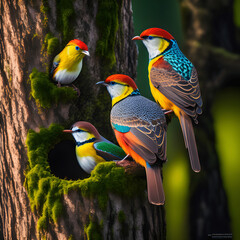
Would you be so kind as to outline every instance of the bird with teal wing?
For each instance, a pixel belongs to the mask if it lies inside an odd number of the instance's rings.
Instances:
[[[158,104],[140,95],[140,93],[133,79],[126,75],[120,74],[110,75],[105,81],[97,83],[106,86],[109,93],[112,99],[111,124],[118,142],[126,154],[130,155],[134,160],[145,168],[146,174],[148,194],[149,202],[156,205],[160,205],[164,204],[165,198],[162,182],[161,171],[161,163],[167,160],[166,153],[166,132],[167,126],[165,116]]]
[[[80,121],[73,124],[70,130],[62,130],[66,133],[71,133],[75,139],[76,145],[76,156],[79,164],[84,171],[90,174],[96,165],[101,162],[117,160],[122,160],[126,155],[124,151],[118,146],[109,141],[99,134],[98,130],[89,122]]]
[[[59,87],[63,84],[71,84],[79,75],[82,69],[83,61],[84,56],[90,56],[87,45],[83,42],[77,39],[75,39],[70,41],[62,51],[54,58],[53,63],[51,74],[52,74],[53,80],[57,82]],[[72,86],[76,89],[77,89],[74,85]]]
[[[131,40],[141,40],[147,48],[149,55],[148,75],[151,92],[156,102],[160,104],[162,108],[173,111],[178,118],[179,119],[184,139],[185,145],[188,150],[190,160],[192,169],[198,173],[201,169],[192,121],[198,123],[197,119],[198,115],[202,113],[201,106],[202,108],[202,101],[198,79],[197,71],[193,65],[184,55],[179,48],[177,43],[173,36],[165,30],[158,28],[151,28],[142,32],[140,36],[136,36]]]

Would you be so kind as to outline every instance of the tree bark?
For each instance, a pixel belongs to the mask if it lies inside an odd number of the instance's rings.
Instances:
[[[185,34],[186,44],[185,52],[192,61],[198,71],[200,86],[202,91],[203,101],[203,113],[199,118],[199,123],[196,127],[196,140],[198,144],[199,155],[202,166],[202,172],[198,177],[191,175],[190,223],[191,234],[190,239],[207,239],[208,234],[217,233],[231,233],[227,197],[223,185],[219,167],[219,158],[216,149],[216,143],[214,129],[214,123],[211,110],[214,99],[219,90],[228,85],[235,85],[235,80],[239,77],[240,55],[236,54],[237,50],[235,31],[233,20],[233,1],[210,1],[182,0],[181,5],[184,25],[183,29]]]
[[[71,5],[68,14],[63,15],[64,9],[58,4],[66,1],[39,1],[16,0],[10,1],[5,0],[0,2],[0,100],[0,194],[0,224],[1,230],[0,239],[35,239],[44,237],[51,239],[94,239],[83,227],[91,228],[90,223],[95,223],[95,229],[99,229],[100,239],[165,239],[165,229],[164,208],[150,205],[146,197],[140,199],[136,198],[126,200],[120,196],[109,193],[106,212],[102,211],[99,207],[97,199],[84,197],[72,189],[69,193],[63,195],[62,199],[65,213],[58,219],[57,223],[48,223],[47,230],[41,232],[36,229],[39,218],[38,212],[31,210],[28,192],[24,186],[25,178],[25,173],[28,169],[28,159],[26,145],[27,132],[31,129],[38,131],[40,127],[48,128],[51,123],[58,123],[69,127],[73,123],[80,120],[91,121],[103,135],[110,140],[115,140],[109,123],[110,100],[105,92],[95,86],[96,82],[102,80],[112,73],[121,73],[126,74],[134,78],[136,74],[136,46],[131,40],[133,33],[131,0],[105,1],[67,1]],[[51,61],[56,53],[44,54],[43,48],[45,37],[49,32],[59,40],[62,49],[71,38],[79,38],[88,45],[91,57],[85,57],[82,71],[76,83],[82,93],[75,102],[53,104],[50,108],[42,108],[37,105],[32,95],[29,80],[29,75],[34,68],[44,72],[46,67],[50,68]],[[115,36],[109,36],[109,45],[112,38],[116,37],[113,48],[116,61],[111,61],[96,51],[97,41],[101,38],[102,30],[96,20],[100,8],[109,7],[114,2],[118,7],[116,11],[118,18],[118,24]],[[125,216],[123,221],[118,220],[119,212],[124,212]],[[99,226],[102,220],[103,226]]]

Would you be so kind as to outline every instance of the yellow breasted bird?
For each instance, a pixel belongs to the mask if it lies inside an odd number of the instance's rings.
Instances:
[[[160,166],[162,161],[166,161],[166,132],[167,126],[165,116],[158,104],[140,95],[140,93],[134,81],[129,76],[121,74],[115,74],[110,76],[104,81],[98,83],[106,86],[109,93],[112,98],[111,123],[117,140],[119,144],[127,154],[131,156],[134,160],[145,168],[147,181],[148,196],[149,202],[156,205],[160,205],[164,204],[165,198],[161,176],[161,170]]]
[[[90,174],[91,172],[98,163],[106,161],[121,160],[126,156],[125,152],[118,146],[112,143],[100,135],[96,128],[88,122],[80,121],[72,125],[71,130],[62,130],[67,133],[72,133],[73,136],[76,142],[76,156],[79,164],[84,171]]]
[[[70,41],[62,51],[54,58],[53,63],[52,71],[51,72],[53,76],[53,79],[57,82],[59,87],[63,84],[71,84],[79,75],[81,71],[83,62],[83,58],[85,55],[90,56],[87,45],[83,42],[77,39],[75,39]],[[74,86],[73,84],[74,88],[77,88]]]
[[[165,30],[158,28],[151,28],[142,32],[140,36],[136,36],[131,40],[141,40],[147,48],[149,55],[149,66],[148,64],[149,81],[151,92],[155,100],[166,110],[172,110],[179,119],[184,137],[185,145],[188,150],[192,169],[198,173],[201,169],[192,123],[192,119],[198,124],[197,118],[202,112],[201,108],[202,104],[202,100],[198,80],[197,71],[193,65],[184,55],[179,48],[177,43],[173,36]]]

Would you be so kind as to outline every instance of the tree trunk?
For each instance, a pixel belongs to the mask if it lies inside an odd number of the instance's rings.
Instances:
[[[100,207],[100,195],[81,194],[85,189],[77,189],[82,180],[70,180],[84,177],[81,171],[73,176],[73,172],[79,166],[69,167],[70,163],[59,166],[65,162],[55,157],[60,155],[58,149],[64,156],[63,150],[69,144],[68,149],[74,149],[73,144],[68,138],[64,144],[58,139],[53,140],[45,149],[44,144],[52,139],[51,134],[40,141],[38,136],[42,136],[51,129],[62,129],[57,127],[47,128],[53,123],[69,127],[75,122],[81,120],[89,121],[97,127],[101,134],[110,140],[115,141],[109,122],[110,100],[106,92],[95,86],[96,82],[104,79],[111,73],[124,73],[134,78],[136,74],[136,46],[131,40],[133,33],[131,0],[72,1],[68,0],[9,1],[5,0],[0,2],[0,71],[0,166],[0,226],[1,232],[0,239],[35,239],[39,238],[58,239],[165,239],[165,229],[164,208],[150,205],[145,194],[141,197],[131,195],[130,199],[126,198],[116,188],[115,193],[107,192],[108,197],[104,207]],[[47,89],[41,93],[38,88],[34,89],[34,79],[39,77],[38,87],[47,79],[53,57],[73,38],[79,38],[89,46],[90,58],[85,57],[82,71],[76,82],[81,92],[79,99],[74,96],[71,100],[69,95],[74,94],[66,87],[68,96],[43,96]],[[74,150],[68,156],[68,161],[75,156]],[[45,184],[46,189],[40,193],[41,187]],[[42,169],[42,162],[46,168],[40,171],[35,169]],[[39,156],[45,152],[43,159]],[[34,164],[33,155],[37,158]],[[62,173],[65,168],[68,173]],[[131,182],[126,184],[131,188]],[[61,195],[56,195],[58,189]],[[57,87],[51,85],[52,90]],[[114,182],[110,187],[114,188]]]
[[[185,51],[194,64],[198,71],[200,84],[202,90],[203,102],[203,113],[199,118],[199,124],[196,128],[196,140],[198,144],[199,155],[203,169],[198,177],[192,175],[191,199],[190,206],[191,239],[199,240],[202,239],[207,239],[208,234],[217,233],[227,233],[231,232],[227,200],[220,173],[218,155],[216,149],[216,144],[213,118],[211,110],[216,95],[221,88],[228,85],[234,85],[234,82],[240,74],[239,68],[240,64],[240,56],[234,53],[237,49],[235,41],[233,17],[233,1],[207,1],[183,0],[181,3],[186,43],[186,47]]]

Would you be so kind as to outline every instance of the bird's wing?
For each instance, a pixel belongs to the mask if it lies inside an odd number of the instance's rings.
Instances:
[[[147,182],[148,196],[149,201],[153,204],[160,205],[164,205],[165,198],[162,181],[161,174],[161,169],[159,164],[155,164],[158,158],[157,155],[161,155],[165,158],[161,160],[166,160],[166,132],[161,124],[155,126],[151,126],[150,124],[135,126],[130,127],[129,131],[126,131],[126,125],[125,127],[125,131],[121,133],[122,127],[121,129],[121,125],[113,123],[114,131],[118,140],[120,145],[129,152],[128,152],[134,159],[137,162],[144,166],[145,166]],[[137,124],[135,120],[134,125]]]
[[[161,160],[166,160],[166,124],[162,124],[161,119],[155,120],[155,124],[144,121],[140,119],[128,118],[123,118],[117,119],[111,118],[112,123],[114,130],[120,132],[122,140],[135,152],[144,159],[151,164],[155,163],[157,159],[157,155]]]
[[[93,145],[98,155],[105,159],[106,161],[119,160],[123,159],[126,155],[126,153],[118,146],[108,141],[109,142],[103,141],[98,141],[100,142],[95,142],[94,145]]]
[[[171,67],[171,65],[161,60],[160,64],[153,64],[150,73],[150,79],[154,87],[158,89],[162,94],[177,106],[183,110],[189,115],[195,119],[197,116],[197,114],[201,114],[202,99],[201,96],[197,73],[195,68],[193,66],[191,77],[189,81],[184,78]]]
[[[58,56],[61,54],[59,54],[57,55],[56,55],[53,61],[53,63],[51,71],[51,75],[53,75],[55,70],[58,66],[60,61],[60,56]]]

